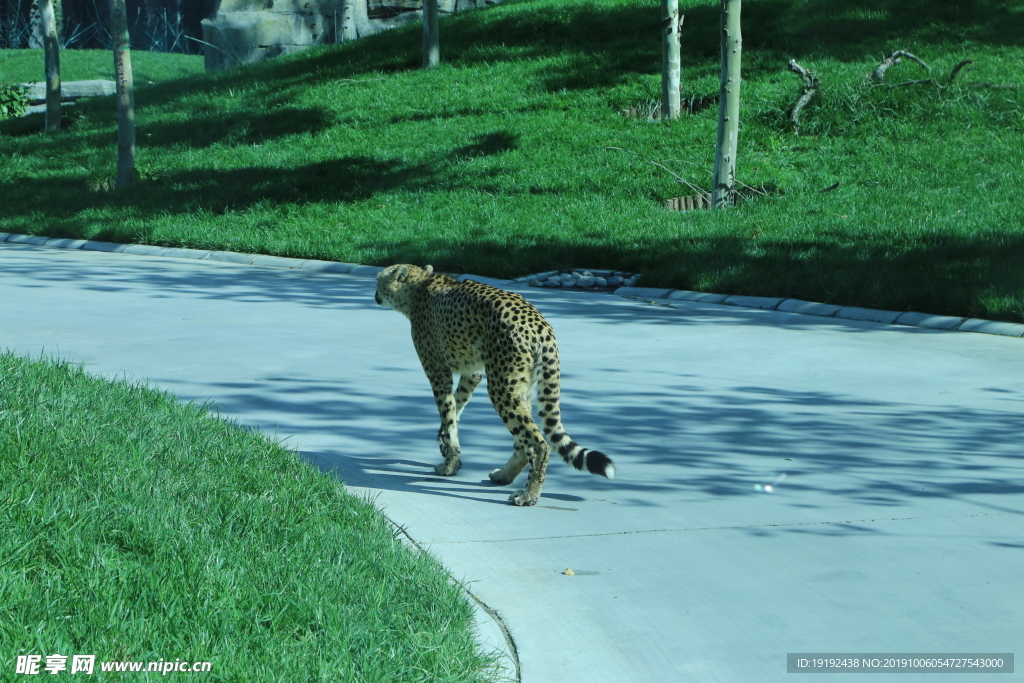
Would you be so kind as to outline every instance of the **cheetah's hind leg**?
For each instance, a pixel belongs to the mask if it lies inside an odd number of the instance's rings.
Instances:
[[[503,467],[493,470],[489,475],[490,480],[495,484],[501,486],[511,484],[525,468],[529,461],[529,456],[521,444],[517,441],[514,447],[514,451],[512,456]]]

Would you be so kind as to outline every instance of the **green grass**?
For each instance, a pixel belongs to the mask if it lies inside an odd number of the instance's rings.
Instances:
[[[138,86],[175,79],[201,75],[203,71],[203,58],[189,55],[138,51],[132,51],[131,56],[134,83]],[[61,76],[63,81],[93,80],[97,79],[115,80],[112,52],[99,50],[66,50],[61,52]],[[25,49],[21,50],[0,50],[0,84],[45,81],[42,49]]]
[[[0,124],[1,231],[255,252],[376,264],[409,261],[453,271],[507,277],[574,265],[642,272],[645,285],[770,296],[1024,322],[1024,204],[1019,198],[1024,169],[1024,75],[1024,7],[1020,1],[846,0],[751,0],[744,5],[744,77],[738,179],[776,191],[728,211],[672,213],[660,208],[661,200],[691,192],[669,174],[610,145],[660,161],[691,182],[708,187],[717,118],[714,107],[662,124],[619,113],[661,95],[658,3],[624,0],[590,3],[565,0],[513,0],[500,6],[450,17],[441,23],[443,66],[421,71],[418,25],[348,44],[328,46],[246,68],[139,87],[139,167],[145,180],[130,191],[94,192],[115,171],[114,104],[94,101],[79,108],[68,130],[54,139],[41,136],[42,118]],[[715,95],[718,87],[717,4],[684,0],[683,96]],[[960,59],[975,60],[947,90],[924,85],[890,89],[863,82],[884,53],[903,48],[927,60],[942,83]],[[785,69],[790,57],[816,72],[824,83],[821,95],[802,113],[803,135],[790,131],[785,113],[799,95],[799,80]],[[889,70],[890,83],[923,77],[920,67],[908,62]]]
[[[96,654],[95,680],[121,680],[122,674],[99,673],[101,661],[210,661],[213,667],[203,680],[238,681],[488,681],[488,660],[477,651],[469,629],[472,613],[464,595],[432,557],[405,548],[390,523],[368,502],[346,493],[342,484],[301,462],[293,452],[208,414],[207,407],[181,404],[166,394],[137,385],[99,380],[64,362],[34,361],[0,352],[0,641],[5,645],[0,669],[13,676],[16,655],[78,654]]]

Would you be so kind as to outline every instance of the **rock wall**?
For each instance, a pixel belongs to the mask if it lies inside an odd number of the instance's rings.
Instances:
[[[320,44],[340,42],[378,33],[411,22],[422,21],[422,0],[219,0],[214,15],[202,21],[205,63],[207,70],[231,67],[301,50]],[[441,15],[498,4],[502,0],[437,0]]]

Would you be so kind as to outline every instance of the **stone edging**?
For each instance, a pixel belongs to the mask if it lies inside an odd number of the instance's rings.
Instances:
[[[647,300],[658,299],[709,303],[778,311],[825,317],[953,331],[974,332],[1014,337],[1024,337],[1024,325],[997,321],[937,315],[915,312],[890,311],[810,302],[797,299],[715,294],[680,290],[634,287],[623,287],[615,290],[614,295]]]
[[[611,292],[617,296],[644,299],[658,299],[709,303],[853,320],[944,330],[982,333],[1013,337],[1024,337],[1024,325],[1004,322],[910,312],[888,311],[810,302],[796,299],[729,295],[656,288],[621,287]],[[374,276],[384,269],[380,267],[310,259],[300,259],[233,252],[137,245],[0,233],[0,242],[72,249],[203,260],[310,271]],[[512,282],[470,275],[457,275],[457,279],[471,279],[498,286],[506,286]]]
[[[104,252],[192,259],[313,271],[376,276],[383,268],[353,264],[309,259],[298,259],[245,253],[124,244],[108,242],[54,238],[18,234],[0,233],[0,242]]]

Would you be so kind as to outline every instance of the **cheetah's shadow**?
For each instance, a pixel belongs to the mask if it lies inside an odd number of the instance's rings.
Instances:
[[[507,497],[525,483],[525,474],[521,475],[515,483],[505,486],[496,486],[487,477],[487,472],[494,468],[483,464],[464,464],[459,473],[452,477],[442,477],[433,473],[433,468],[438,463],[397,458],[346,456],[333,451],[302,451],[302,457],[323,472],[339,478],[348,486],[369,489],[378,489],[462,498],[487,503],[508,505]],[[540,498],[568,502],[583,502],[585,498],[575,495],[543,491]]]

